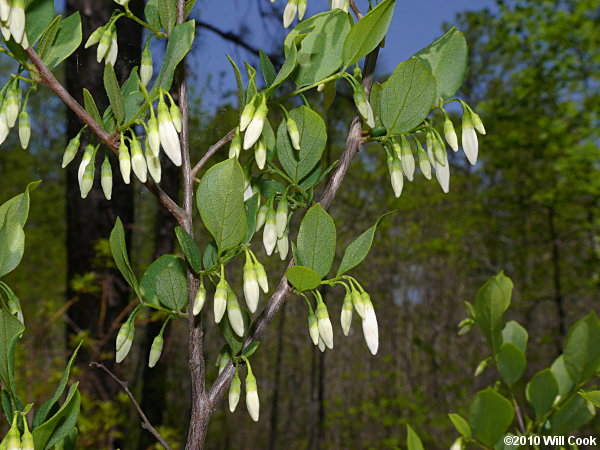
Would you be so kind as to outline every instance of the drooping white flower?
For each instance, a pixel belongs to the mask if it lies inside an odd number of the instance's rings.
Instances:
[[[181,166],[182,162],[181,148],[178,134],[172,121],[167,106],[161,97],[157,110],[158,114],[158,122],[160,141],[165,152],[171,161],[177,166]]]
[[[392,156],[388,157],[388,166],[392,187],[396,198],[400,197],[403,187],[403,178],[401,162],[395,154]]]
[[[420,169],[425,178],[429,180],[431,179],[431,164],[428,157],[419,140],[415,139],[417,146],[417,155]]]
[[[436,160],[434,161],[436,177],[445,194],[449,192],[449,185],[450,175],[449,164],[445,150],[443,150],[444,164],[442,164]],[[436,146],[443,147],[443,144],[438,142]]]
[[[217,285],[214,298],[214,310],[215,322],[218,323],[222,320],[227,307],[227,302],[228,292],[230,289],[223,276]]]
[[[478,114],[473,112],[472,114],[472,118],[473,124],[475,128],[480,134],[485,135],[486,131],[484,126],[479,115]]]
[[[25,9],[24,0],[12,0],[9,19],[8,18],[9,24],[10,32],[13,38],[17,43],[21,43],[25,32]]]
[[[134,137],[130,140],[131,156],[131,164],[133,171],[138,178],[142,183],[146,183],[147,179],[147,167],[146,160],[143,154],[142,150],[141,145],[137,137],[133,136]]]
[[[478,141],[471,116],[469,112],[465,111],[462,118],[462,144],[463,150],[467,158],[471,165],[475,165],[477,161],[478,151]]]
[[[238,404],[240,398],[241,390],[241,381],[238,375],[237,371],[232,381],[229,389],[228,400],[230,412],[234,412]]]
[[[31,134],[30,122],[28,113],[23,109],[19,115],[19,137],[22,148],[25,149],[27,148],[30,140]]]
[[[349,0],[332,0],[331,3],[331,8],[332,10],[336,9],[340,9],[344,11],[344,12],[348,12],[349,8]]]
[[[243,337],[244,335],[244,323],[242,314],[240,306],[238,302],[237,297],[233,291],[230,288],[227,297],[227,309],[228,319],[231,327],[238,336]]]
[[[324,341],[320,335],[319,334],[318,341],[318,347],[321,352],[324,352],[326,348],[325,342]]]
[[[316,313],[318,322],[319,334],[326,346],[331,349],[333,348],[333,333],[332,326],[326,306],[323,301],[319,301],[317,307]]]
[[[241,138],[238,132],[237,131],[231,142],[229,149],[228,157],[231,158],[238,158],[240,154],[241,150]]]
[[[407,138],[403,135],[401,135],[401,141],[400,145],[401,149],[401,159],[402,169],[404,174],[409,181],[413,181],[414,177],[415,166],[415,162],[410,143]]]
[[[374,116],[371,105],[367,99],[366,94],[361,86],[354,91],[353,96],[356,107],[362,117],[369,128],[375,128],[375,123]]]
[[[21,102],[21,96],[22,98],[21,90],[17,82],[12,84],[12,85],[8,90],[7,95],[5,100],[6,110],[6,121],[9,128],[12,128],[15,124],[19,114],[19,110]]]
[[[106,64],[111,64],[114,68],[116,61],[118,54],[118,49],[117,34],[116,27],[111,27],[111,42],[107,53],[105,58]]]
[[[260,287],[263,291],[265,293],[267,293],[269,289],[268,286],[268,279],[265,272],[264,267],[261,263],[256,260],[255,261],[255,271],[258,283]]]
[[[256,110],[252,119],[250,123],[246,129],[244,136],[243,146],[244,150],[251,148],[258,140],[262,134],[262,133],[268,110],[266,103],[266,101],[263,96],[262,102]]]
[[[152,151],[148,149],[148,146],[146,146],[145,155],[148,171],[156,183],[160,183],[162,174],[161,166],[159,157],[155,156]]]
[[[264,169],[266,161],[267,155],[267,151],[266,144],[262,136],[258,141],[257,145],[255,149],[255,160],[257,165],[260,170]]]
[[[263,242],[265,249],[266,253],[270,256],[272,254],[277,242],[276,215],[275,210],[270,205],[267,214],[266,221],[263,233]]]
[[[106,199],[111,200],[112,195],[113,181],[112,172],[112,168],[107,155],[106,154],[103,163],[101,167],[101,185]]]
[[[287,129],[292,145],[295,150],[300,151],[300,136],[298,128],[296,123],[290,116],[286,121],[286,125]]]
[[[374,356],[378,352],[379,340],[377,318],[372,304],[370,300],[365,301],[365,317],[362,321],[363,335],[364,333],[365,340],[369,349]]]
[[[253,119],[256,108],[255,104],[257,101],[257,96],[255,95],[250,102],[245,105],[242,111],[240,119],[239,131],[241,132],[245,131],[248,126]]]
[[[2,21],[0,21],[0,31],[5,41],[11,40],[10,39],[11,34],[10,31],[9,24]]]
[[[84,170],[80,184],[81,198],[86,198],[90,191],[93,185],[94,180],[95,168],[95,161],[94,163],[95,156],[95,152],[94,152],[91,159],[87,164]]]
[[[306,10],[307,6],[307,0],[299,0],[298,3],[298,17],[299,21],[301,21],[305,15]]]
[[[152,78],[153,70],[153,65],[152,54],[150,49],[148,45],[146,45],[142,53],[141,59],[140,74],[140,80],[145,87]]]
[[[298,0],[289,0],[285,8],[283,16],[283,24],[284,28],[288,28],[294,20],[296,16],[298,8]]]
[[[116,362],[119,363],[126,357],[131,347],[135,331],[133,320],[127,320],[122,326],[119,331],[116,340]]]
[[[351,298],[354,308],[357,312],[357,313],[363,320],[365,317],[364,303],[360,292],[357,290],[353,289],[351,292]]]
[[[150,352],[149,357],[149,361],[148,365],[151,369],[156,365],[161,355],[164,343],[164,339],[162,333],[161,333],[155,337],[152,343]]]
[[[259,300],[260,289],[257,278],[255,269],[255,265],[249,253],[247,253],[243,276],[243,287],[246,303],[251,313],[255,312],[257,308]]]
[[[288,213],[288,201],[286,196],[283,196],[278,205],[276,213],[276,227],[277,237],[279,238],[283,237],[283,235],[287,227]]]
[[[204,305],[206,298],[206,290],[204,286],[203,279],[201,279],[199,288],[194,299],[192,312],[194,316],[198,315],[202,309]]]
[[[0,0],[0,20],[4,22],[7,22],[9,18],[11,7],[11,0]]]
[[[282,237],[277,239],[277,248],[280,258],[282,261],[286,259],[289,251],[289,244],[288,233],[286,229]]]
[[[94,145],[88,144],[85,148],[79,167],[78,172],[78,181],[81,187],[82,182],[84,173],[88,164],[91,160],[95,152]]]
[[[100,37],[99,44],[97,48],[97,62],[100,63],[104,59],[108,52],[110,48],[112,39],[112,31],[110,27],[104,28],[101,36]]]
[[[263,204],[259,209],[257,214],[256,225],[256,231],[258,232],[263,225],[265,224],[268,210],[269,209],[267,204]]]
[[[119,166],[122,177],[125,184],[130,184],[131,165],[131,161],[129,151],[122,136],[121,136],[121,145],[120,143],[118,158],[119,156]]]
[[[71,139],[65,150],[62,161],[62,168],[65,168],[75,157],[79,149],[82,130],[76,136]],[[1,127],[1,122],[0,125]]]
[[[245,383],[246,391],[246,404],[249,414],[253,420],[253,421],[257,422],[259,418],[260,404],[258,395],[257,388],[256,380],[253,374],[249,365],[248,366],[248,372]]]
[[[308,322],[309,334],[312,341],[315,346],[319,344],[319,333],[318,322],[317,318],[314,314],[310,313],[308,317]]]
[[[448,144],[453,150],[454,152],[458,151],[458,142],[456,133],[452,122],[447,115],[445,115],[444,124],[444,135]]]
[[[147,144],[150,148],[154,156],[158,157],[160,150],[160,138],[159,131],[158,122],[154,114],[153,110],[151,110],[151,115],[148,121],[146,129],[147,131],[146,140],[147,138]]]
[[[171,117],[172,122],[177,132],[180,133],[182,130],[182,120],[181,111],[177,104],[172,100],[171,101],[171,105],[169,110]]]
[[[345,295],[342,307],[340,319],[341,327],[344,335],[348,336],[351,324],[352,318],[353,307],[352,302],[352,297],[349,291]]]

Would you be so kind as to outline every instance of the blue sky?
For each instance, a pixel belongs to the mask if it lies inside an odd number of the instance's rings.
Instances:
[[[466,10],[476,10],[493,6],[494,0],[398,0],[394,16],[386,42],[386,47],[380,57],[379,70],[384,72],[393,70],[394,66],[428,44],[443,33],[442,27],[444,23],[453,24],[456,13]],[[260,1],[265,9],[270,7],[270,0],[229,0],[207,1],[200,0],[193,15],[198,19],[212,24],[224,31],[240,32],[241,27],[247,27],[245,35],[250,45],[272,52],[281,44],[285,35],[280,22],[269,27],[267,23],[260,23],[258,11]],[[229,53],[241,68],[245,59],[255,63],[250,53],[240,49],[207,30],[202,30],[196,41],[195,55],[190,68],[197,78],[197,86],[205,86],[203,93],[204,103],[208,108],[216,106],[222,93],[235,89],[235,80],[225,54]],[[328,9],[328,0],[308,0],[308,14],[317,13]],[[365,11],[368,4],[366,0],[358,0],[359,6]],[[276,0],[276,4],[285,5],[285,0]]]

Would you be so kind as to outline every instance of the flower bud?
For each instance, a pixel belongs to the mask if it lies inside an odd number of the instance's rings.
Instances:
[[[6,109],[3,105],[0,109],[0,144],[2,144],[8,135],[9,131],[8,125],[6,121]]]
[[[289,247],[288,233],[286,229],[282,237],[277,239],[277,247],[280,258],[282,261],[286,259],[288,254],[289,248]]]
[[[236,132],[230,144],[228,157],[231,158],[238,158],[240,154],[241,150],[241,138],[238,132]]]
[[[22,94],[18,82],[12,84],[8,90],[7,95],[5,100],[6,110],[6,121],[9,128],[12,128],[15,124],[18,117]]]
[[[22,48],[26,50],[27,49],[29,48],[29,44],[28,39],[27,32],[24,32],[22,38],[21,43],[20,43]]]
[[[435,169],[436,177],[444,193],[449,193],[449,181],[450,177],[449,164],[445,150],[443,150],[444,164],[440,164],[436,159],[435,164]],[[439,143],[434,144],[434,148],[438,147],[442,147],[442,144],[438,142]]]
[[[324,352],[326,348],[326,347],[325,343],[320,335],[319,334],[318,341],[318,347],[321,352]]]
[[[100,63],[104,58],[107,54],[110,48],[112,40],[112,32],[109,26],[104,29],[99,41],[99,44],[97,48],[97,62]]]
[[[182,129],[182,118],[180,108],[173,102],[172,102],[169,110],[171,117],[171,118],[173,125],[178,133],[180,133]]]
[[[252,100],[245,105],[242,111],[240,119],[239,131],[241,132],[245,131],[248,126],[252,120],[256,109],[255,104],[257,97],[255,96]]]
[[[162,332],[155,337],[151,346],[149,357],[149,361],[148,365],[151,369],[156,365],[161,355],[164,343]]]
[[[0,20],[4,22],[7,22],[9,18],[11,6],[11,0],[0,0]]]
[[[206,299],[206,290],[204,286],[203,279],[201,279],[200,284],[193,303],[193,309],[192,311],[194,316],[198,315],[202,309]]]
[[[161,99],[157,108],[158,116],[158,121],[160,141],[165,152],[171,161],[177,166],[181,166],[182,160],[179,137],[171,119],[168,109],[162,98]]]
[[[29,429],[26,417],[23,413],[22,417],[24,430],[21,437],[20,450],[34,450],[34,443],[33,436]]]
[[[296,123],[290,116],[286,122],[287,129],[292,145],[295,150],[300,151],[300,136],[298,128]]]
[[[378,325],[374,309],[369,296],[364,292],[362,296],[363,298],[365,313],[365,318],[363,318],[362,323],[363,332],[365,340],[369,349],[373,355],[377,354],[379,342]]]
[[[214,298],[214,310],[215,322],[219,323],[222,319],[227,307],[227,303],[229,287],[226,281],[223,276],[217,285]]]
[[[19,414],[18,413],[13,415],[13,419],[11,427],[7,433],[5,437],[6,447],[7,450],[21,450],[21,445],[20,434],[17,422]]]
[[[85,152],[79,169],[79,173],[81,173],[81,177],[79,181],[80,187],[81,197],[86,198],[93,185],[95,169],[95,151],[94,146],[88,145],[86,149],[86,153],[88,154],[87,159]],[[88,148],[91,148],[91,151],[88,151]]]
[[[417,146],[417,153],[419,164],[420,169],[426,179],[431,180],[431,165],[427,155],[424,150],[419,140],[415,139]]]
[[[106,154],[103,163],[101,167],[101,185],[106,199],[111,201],[113,183],[112,168],[107,155]]]
[[[455,152],[458,151],[458,145],[457,136],[452,122],[446,114],[444,121],[444,135],[448,144]]]
[[[2,21],[0,21],[0,31],[5,41],[11,40],[10,39],[10,30],[8,25],[9,24]]]
[[[400,146],[401,150],[401,158],[402,169],[404,174],[409,181],[413,181],[414,175],[415,166],[415,162],[410,143],[407,138],[402,134],[400,138],[401,140]]]
[[[462,450],[463,448],[463,439],[462,437],[458,437],[451,446],[449,450]]]
[[[268,279],[265,272],[264,267],[260,262],[256,261],[255,262],[255,271],[258,283],[260,287],[263,291],[265,293],[267,293],[269,289],[268,286]]]
[[[319,335],[318,320],[316,316],[312,313],[310,313],[308,317],[308,322],[309,334],[312,341],[315,346],[319,344],[319,339],[320,339]]]
[[[289,0],[285,8],[283,16],[283,24],[284,28],[288,28],[295,19],[298,8],[298,0]]]
[[[268,210],[269,209],[267,204],[263,204],[259,209],[257,214],[256,225],[256,231],[259,231],[261,227],[265,224]]]
[[[340,9],[344,11],[344,12],[348,12],[349,8],[349,0],[332,0],[331,4],[331,8],[332,10],[336,9]]]
[[[105,58],[107,64],[111,64],[114,68],[118,54],[118,49],[117,34],[116,27],[113,25],[111,28],[111,41],[110,46]]]
[[[277,208],[276,215],[276,227],[277,237],[279,238],[283,237],[283,235],[287,227],[288,213],[288,202],[287,197],[284,196],[280,201]]]
[[[27,112],[24,108],[19,115],[19,137],[22,148],[25,149],[27,148],[30,140],[31,135],[30,120]]]
[[[145,158],[142,152],[141,145],[139,141],[135,135],[130,141],[131,153],[131,164],[133,171],[140,181],[144,184],[147,180],[147,166]]]
[[[403,177],[401,163],[396,154],[388,158],[388,168],[390,173],[390,177],[393,190],[396,198],[400,197],[403,187]]]
[[[471,116],[469,112],[466,109],[462,117],[462,144],[463,150],[467,158],[471,165],[475,165],[477,161],[478,151],[478,141]]]
[[[348,336],[351,324],[352,318],[353,307],[352,302],[352,294],[348,291],[344,297],[342,309],[340,319],[341,327],[344,335]]]
[[[319,334],[326,346],[331,349],[333,348],[333,333],[332,326],[325,303],[323,301],[319,301],[317,307],[316,314],[318,322]]]
[[[360,87],[354,91],[353,96],[356,107],[365,122],[369,128],[375,128],[375,122],[373,112],[370,104],[367,99],[366,94],[363,88]]]
[[[489,360],[489,358],[487,358],[485,359],[479,363],[474,373],[475,378],[476,377],[479,376],[484,372],[487,367]]]
[[[363,320],[365,317],[364,303],[361,294],[358,290],[353,289],[351,292],[351,298],[354,308],[357,312],[357,313]]]
[[[243,337],[245,332],[244,327],[244,323],[242,314],[240,306],[238,302],[237,297],[233,291],[229,289],[227,300],[227,308],[228,318],[231,326],[234,331],[238,336]]]
[[[141,59],[140,74],[140,80],[145,87],[152,78],[153,70],[153,65],[152,54],[150,49],[148,45],[146,45],[142,53]]]
[[[154,153],[149,149],[146,144],[145,153],[145,157],[148,170],[151,176],[157,184],[160,183],[162,173],[160,161],[159,157],[154,155]]]
[[[461,336],[467,334],[473,327],[475,323],[473,319],[471,318],[466,318],[461,321],[458,326],[459,330],[458,331],[458,335]]]
[[[102,36],[105,31],[104,27],[100,27],[95,30],[91,34],[86,42],[84,48],[88,48],[100,42]],[[0,0],[0,1],[4,1],[5,0]]]
[[[116,362],[118,363],[122,362],[129,352],[132,344],[135,330],[133,320],[127,320],[122,326],[119,331],[117,336],[116,343]]]
[[[146,129],[147,130],[147,134],[146,138],[147,142],[147,146],[149,146],[154,156],[158,157],[160,150],[160,137],[159,133],[158,122],[156,118],[153,113],[152,113],[148,121]]]
[[[276,218],[276,214],[274,209],[270,205],[267,213],[266,222],[263,234],[263,242],[267,255],[271,255],[276,245],[277,239]]]
[[[232,380],[229,390],[228,399],[230,412],[234,412],[236,408],[240,398],[241,390],[241,381],[238,375],[237,370],[234,377]]]
[[[255,149],[255,160],[257,165],[260,170],[264,169],[266,161],[267,155],[267,151],[266,144],[262,136],[258,141],[257,145]]]
[[[484,126],[479,115],[478,114],[473,112],[472,115],[472,121],[475,128],[480,134],[485,135],[486,131]]]
[[[256,311],[259,299],[260,288],[258,282],[255,269],[255,266],[249,254],[247,254],[244,268],[243,281],[243,286],[246,303],[251,313]]]
[[[261,136],[264,125],[268,111],[266,100],[263,96],[262,100],[245,132],[243,146],[244,150],[246,150],[253,146],[258,140]]]
[[[71,139],[64,153],[62,161],[62,168],[65,168],[75,157],[79,148],[80,144],[80,140],[82,131],[80,131],[76,136]]]
[[[121,138],[121,142],[118,155],[119,159],[119,166],[121,174],[125,184],[130,184],[131,162],[129,151],[125,143],[123,138]]]
[[[301,21],[303,18],[305,14],[307,6],[307,0],[299,0],[298,3],[298,19]]]
[[[248,366],[248,373],[245,381],[246,393],[246,405],[249,413],[252,419],[257,422],[259,418],[259,411],[260,407],[258,394],[256,380],[253,374],[249,365]]]
[[[220,374],[224,369],[231,359],[231,356],[228,350],[228,345],[225,345],[220,351],[215,365],[218,367],[218,373]]]
[[[21,43],[25,32],[25,21],[24,0],[13,0],[11,6],[9,21],[9,28],[12,36],[16,43]]]

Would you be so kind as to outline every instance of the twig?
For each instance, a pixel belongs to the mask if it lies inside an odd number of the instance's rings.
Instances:
[[[346,141],[345,148],[339,164],[325,189],[319,202],[323,208],[328,209],[331,203],[340,187],[352,160],[362,144],[362,119],[356,110]],[[292,289],[283,274],[276,289],[265,308],[253,325],[248,336],[244,342],[244,349],[252,342],[259,340],[288,297],[292,293]],[[208,393],[208,399],[211,409],[215,408],[217,404],[223,397],[234,375],[235,371],[231,361],[217,378]],[[379,46],[367,56],[365,61],[364,74],[362,84],[368,95],[372,86],[375,67],[379,51]],[[293,259],[288,264],[289,268],[294,264]]]
[[[350,6],[354,13],[360,21],[361,18],[362,20],[363,15],[360,10],[358,6],[355,1],[356,0],[350,0],[349,3]]]
[[[151,433],[161,445],[162,445],[168,450],[172,450],[168,443],[164,440],[160,434],[151,424],[128,387],[127,382],[122,381],[105,366],[101,363],[91,361],[90,366],[95,368],[99,368],[105,372],[117,383],[126,394],[137,411],[142,421],[142,427]]]
[[[119,136],[108,133],[101,124],[95,121],[93,117],[81,106],[61,84],[32,47],[30,47],[25,51],[37,70],[42,82],[76,114],[115,154],[118,154],[118,150],[120,142]],[[181,222],[183,215],[181,208],[155,183],[150,179],[144,184],[173,215]]]
[[[209,158],[213,156],[216,152],[233,139],[236,130],[235,128],[231,130],[216,143],[211,146],[207,151],[200,161],[195,165],[191,172],[192,177],[196,177],[200,170],[205,165]]]

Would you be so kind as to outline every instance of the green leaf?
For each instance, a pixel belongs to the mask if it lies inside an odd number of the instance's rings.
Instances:
[[[526,395],[527,399],[534,409],[536,417],[538,419],[544,416],[552,407],[559,392],[558,384],[551,370],[549,369],[544,369],[536,374],[527,385],[526,390]]]
[[[562,398],[566,398],[573,388],[574,384],[569,374],[564,362],[564,355],[559,355],[561,356],[557,357],[551,366],[550,369],[555,379],[558,384],[559,394]]]
[[[524,328],[519,324],[515,321],[509,321],[504,327],[502,331],[502,342],[505,343],[509,342],[515,345],[524,354],[526,353],[528,338],[528,334],[525,328]]]
[[[123,96],[112,64],[106,63],[104,70],[104,77],[103,75],[104,86],[108,96],[112,110],[119,125],[123,123],[125,117],[124,102]]]
[[[56,67],[73,53],[79,46],[82,40],[82,36],[81,19],[78,11],[62,20],[60,23],[60,27],[44,61],[50,70]]]
[[[379,217],[373,226],[372,226],[364,232],[349,245],[346,249],[338,270],[336,276],[339,276],[343,274],[360,264],[368,254],[372,245],[376,229],[380,222],[387,216],[396,212],[397,211],[389,212]]]
[[[36,50],[40,58],[45,61],[52,44],[54,41],[60,27],[61,15],[55,17],[44,32]]]
[[[336,242],[336,230],[334,222],[327,212],[317,203],[307,211],[300,225],[297,240],[297,248],[299,259],[297,263],[312,269],[321,277],[326,276],[330,271],[335,254]]]
[[[177,2],[172,0],[158,0],[158,11],[161,25],[169,35],[176,23],[177,17]]]
[[[62,440],[55,445],[54,450],[76,450],[76,445],[78,434],[78,430],[75,426]]]
[[[298,151],[293,148],[287,129],[285,120],[282,120],[277,133],[277,153],[281,166],[294,182],[298,182],[311,171],[320,160],[326,145],[327,140],[327,136],[325,123],[320,115],[303,105],[296,109],[290,111],[290,117],[296,122],[300,136],[300,150]]]
[[[574,324],[570,330],[565,343],[564,352],[564,363],[572,379],[577,383],[587,380],[595,374],[600,368],[600,324],[595,313],[593,311],[583,319]]]
[[[46,28],[54,19],[55,15],[54,4],[54,0],[31,0],[26,2],[26,21],[25,21],[28,40],[30,45],[34,45],[41,36]]]
[[[526,358],[522,351],[515,345],[509,342],[505,342],[501,346],[497,355],[497,362],[498,370],[503,381],[510,386],[517,382],[520,379],[524,372],[526,367]]]
[[[111,232],[109,241],[114,260],[119,270],[128,284],[133,288],[138,297],[142,298],[137,279],[132,269],[128,258],[123,225],[119,217],[117,217],[115,224]]]
[[[275,79],[271,85],[268,89],[268,91],[275,89],[279,85],[285,81],[292,73],[296,67],[297,61],[297,49],[295,45],[292,45],[288,51],[286,48],[285,55],[286,58]]]
[[[71,369],[83,341],[82,340],[71,356],[55,391],[53,395],[50,399],[43,403],[36,413],[33,421],[32,428],[36,428],[42,424],[46,419],[50,411],[54,405],[59,400],[63,393],[69,378]]]
[[[167,46],[161,69],[153,86],[151,92],[152,95],[160,88],[168,91],[171,87],[173,79],[174,72],[177,66],[189,51],[193,42],[195,31],[195,21],[191,20],[182,24],[176,25],[170,35]]]
[[[451,412],[448,416],[458,432],[467,439],[471,439],[472,435],[471,429],[467,421],[461,416]]]
[[[14,363],[14,347],[19,337],[25,329],[22,323],[8,311],[4,308],[0,308],[0,379],[4,388],[10,390],[11,397],[16,396],[13,377]]]
[[[322,280],[318,273],[308,267],[296,265],[287,269],[286,274],[287,279],[291,285],[292,285],[300,292],[316,289],[320,284]]]
[[[124,105],[124,111],[125,117],[123,122],[127,123],[134,118],[144,101],[144,97],[142,93],[139,89],[139,81],[138,68],[134,66],[127,80],[121,88]]]
[[[79,414],[80,406],[80,395],[77,389],[78,383],[74,383],[71,387],[64,403],[57,413],[47,421],[32,431],[35,449],[45,450],[50,448],[70,434],[76,423]]]
[[[445,99],[453,96],[461,86],[467,66],[467,44],[463,34],[453,26],[449,31],[429,45],[414,55],[417,58],[429,69],[436,79],[436,98],[441,97]]]
[[[244,204],[244,179],[243,170],[235,158],[231,158],[210,168],[201,179],[197,193],[197,205],[202,219],[207,229],[213,235],[220,253],[231,249],[242,243],[246,235],[246,214]]]
[[[6,388],[2,387],[0,391],[0,396],[3,410],[8,423],[12,423],[13,415],[13,411],[14,409],[12,405],[9,391]]]
[[[95,102],[90,92],[85,88],[83,89],[84,105],[86,110],[94,119],[98,123],[102,123],[102,118],[97,107]]]
[[[144,15],[147,21],[152,27],[157,29],[161,27],[160,19],[158,9],[158,0],[148,0],[145,6],[144,11]]]
[[[248,104],[254,97],[257,93],[256,82],[256,73],[257,75],[256,69],[245,61],[245,65],[248,78],[248,82],[246,91],[245,100],[245,104]]]
[[[430,71],[416,58],[412,58],[397,66],[390,78],[382,86],[380,104],[381,122],[390,134],[398,135],[410,131],[418,125],[426,118],[434,103],[436,90],[436,81]]]
[[[170,267],[185,276],[187,269],[185,262],[180,258],[174,255],[167,254],[160,257],[149,266],[142,277],[140,285],[140,291],[143,298],[150,303],[158,306],[160,302],[157,293],[157,285],[159,281],[159,275],[165,268]]]
[[[203,265],[206,270],[213,268],[217,264],[218,260],[218,250],[216,245],[214,241],[211,241],[206,247],[203,256]]]
[[[259,197],[259,193],[255,194],[244,202],[246,213],[246,236],[243,243],[249,243],[256,231],[256,223],[258,207]]]
[[[509,400],[496,392],[491,387],[477,393],[471,404],[469,412],[469,420],[474,438],[478,439],[490,447],[494,445],[504,434],[512,423],[514,418],[514,414],[512,406]]]
[[[202,259],[199,248],[194,239],[187,231],[179,226],[175,228],[175,232],[176,236],[186,258],[194,272],[199,273],[202,269]]]
[[[408,450],[424,450],[424,448],[421,440],[417,434],[412,428],[409,424],[406,425],[407,429],[407,444]]]
[[[293,78],[298,87],[309,85],[321,80],[336,72],[342,66],[342,51],[346,37],[350,31],[352,24],[349,14],[337,9],[313,16],[297,25],[287,36],[284,45],[286,49],[296,46],[297,38],[301,36],[302,38],[297,49],[296,59],[298,66]]]
[[[242,110],[245,105],[244,94],[244,89],[241,72],[236,64],[230,56],[226,55],[233,69],[236,81],[237,86],[238,108],[240,111],[240,115]]]
[[[14,270],[20,263],[24,253],[25,239],[25,235],[22,227],[19,222],[8,216],[4,223],[0,229],[0,278]]]
[[[388,30],[393,15],[395,4],[395,0],[385,0],[373,9],[353,26],[345,40],[343,50],[343,64],[347,67],[355,63],[372,51],[380,44]]]
[[[475,320],[491,347],[494,353],[497,352],[502,342],[503,316],[510,304],[513,282],[501,272],[487,281],[477,294],[475,306],[476,311]]]
[[[595,412],[592,407],[588,407],[587,400],[577,395],[561,406],[550,418],[552,434],[559,435],[564,435],[578,429],[589,422],[594,418]]]
[[[249,358],[252,354],[254,354],[258,347],[259,347],[260,343],[259,341],[253,341],[244,349],[242,353],[245,357]]]
[[[257,184],[260,190],[261,195],[267,198],[267,199],[272,197],[285,191],[285,186],[278,181],[266,179],[259,179],[256,184]]]
[[[309,189],[316,184],[317,184],[321,176],[321,163],[319,162],[303,179],[299,181],[299,186],[305,190]]]
[[[271,86],[276,78],[276,74],[275,69],[267,54],[263,50],[259,50],[260,64],[261,69],[267,88]]]
[[[188,290],[186,272],[183,272],[176,267],[168,266],[162,269],[156,278],[155,292],[160,302],[168,308],[172,310],[180,311],[188,302]]]
[[[244,338],[237,335],[231,327],[228,319],[228,315],[226,313],[218,324],[220,329],[226,341],[229,345],[233,355],[237,355],[241,351],[243,347]],[[248,329],[250,324],[250,314],[244,307],[240,305],[241,310],[244,324],[245,333]]]
[[[28,184],[24,192],[13,197],[1,205],[0,206],[0,227],[4,225],[7,217],[8,217],[20,224],[23,228],[27,220],[30,203],[30,193],[38,187],[41,181],[36,181]]]
[[[595,391],[590,391],[586,392],[582,391],[579,391],[578,394],[588,401],[595,405],[596,407],[600,408],[600,391],[598,390],[593,390]]]

